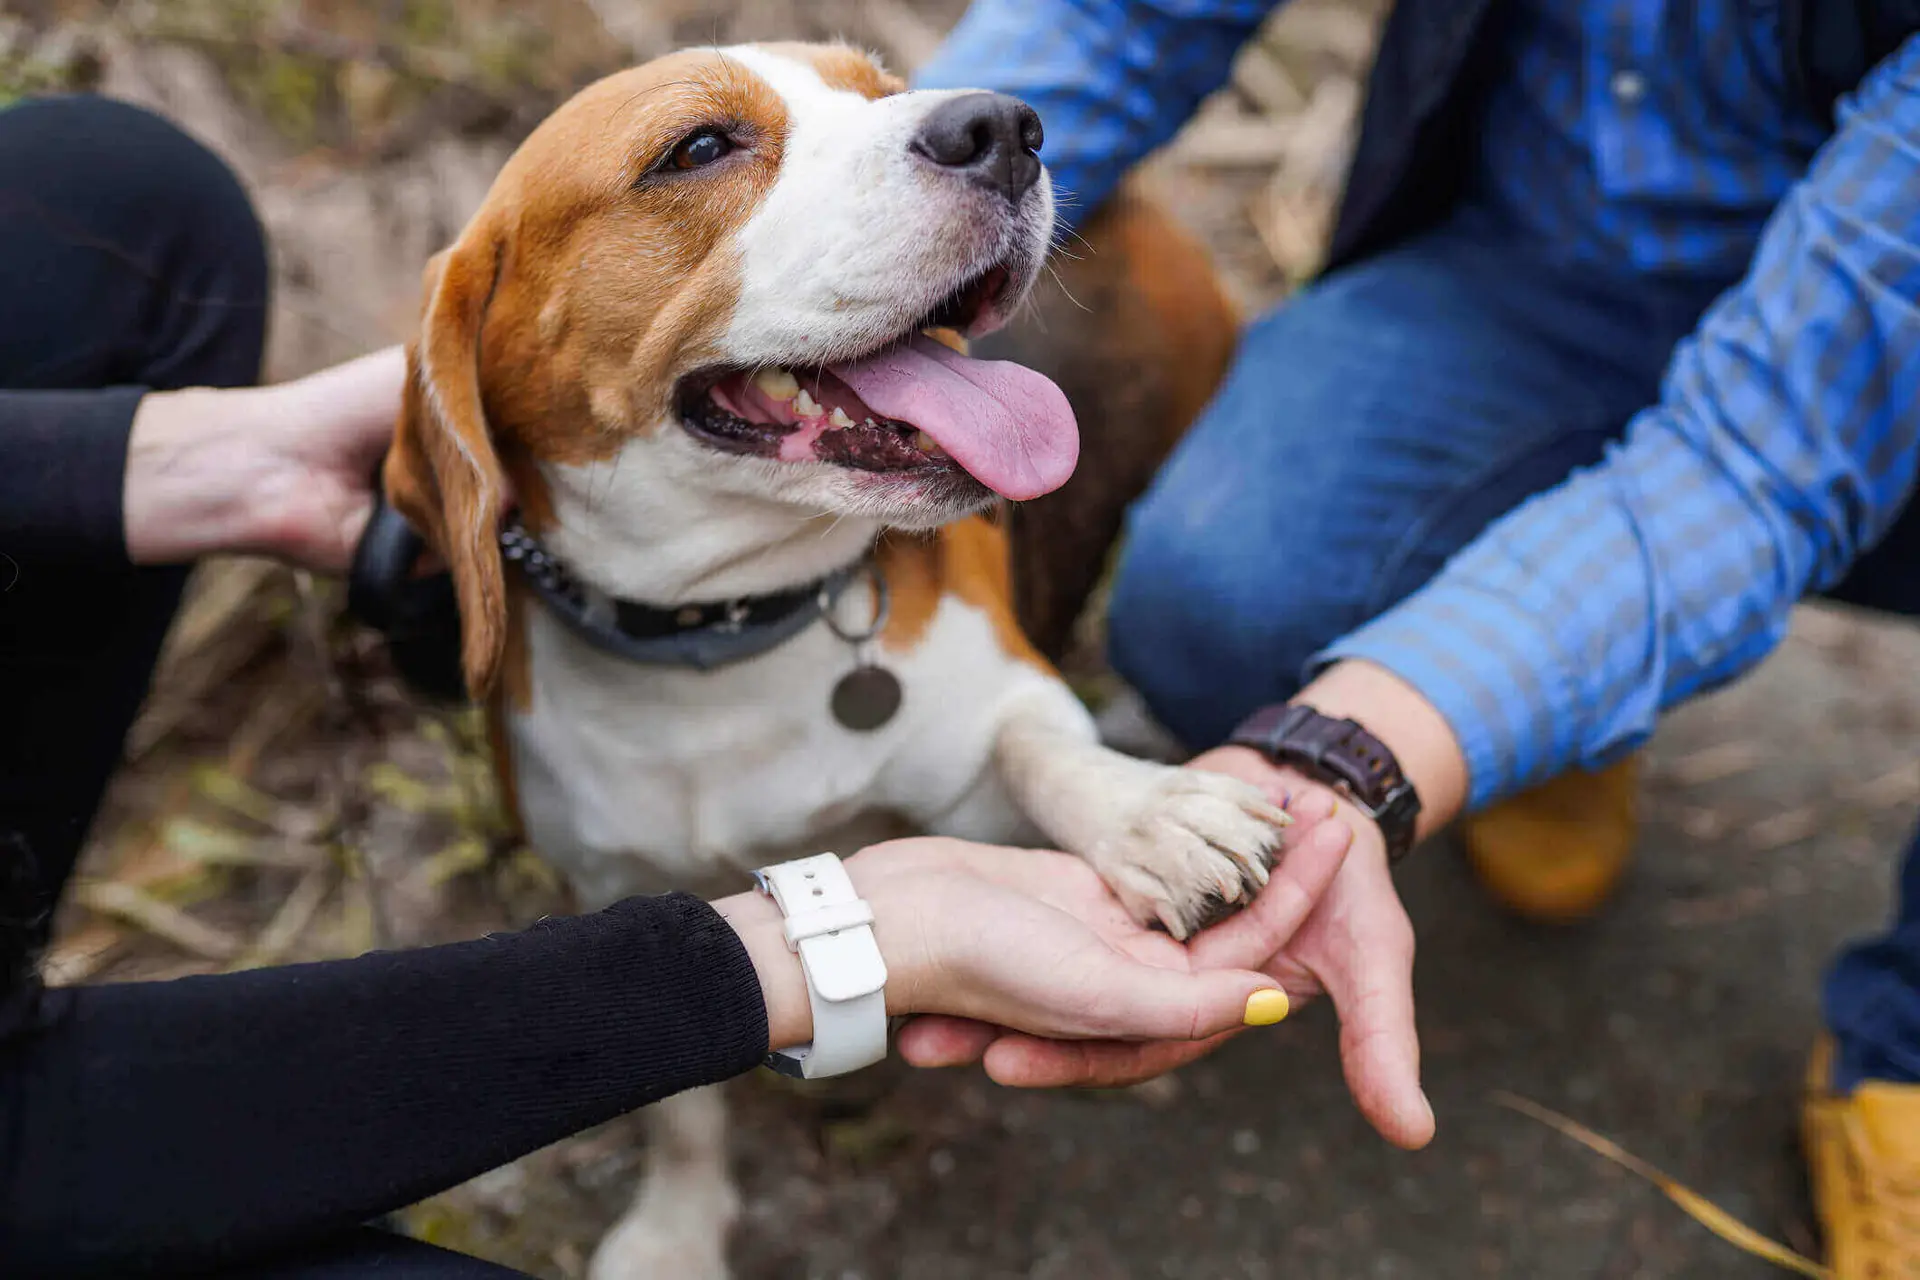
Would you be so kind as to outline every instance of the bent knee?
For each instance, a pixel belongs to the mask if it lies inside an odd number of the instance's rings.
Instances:
[[[240,179],[223,159],[168,119],[135,104],[95,95],[77,94],[29,100],[0,113],[0,172],[19,175],[28,183],[22,192],[77,219],[100,218],[110,223],[138,219],[177,258],[182,248],[225,263],[236,300],[257,301],[264,297],[268,276],[266,238],[262,223]],[[163,270],[170,264],[161,260],[148,265]]]
[[[195,385],[238,386],[258,380],[265,340],[271,286],[267,242],[260,219],[238,177],[217,155],[168,120],[135,105],[95,96],[77,95],[29,101],[0,113],[0,230],[13,261],[35,261],[61,288],[18,300],[38,324],[22,323],[7,356],[12,366],[70,386],[136,384],[158,389]],[[90,341],[77,344],[72,335],[84,331]]]

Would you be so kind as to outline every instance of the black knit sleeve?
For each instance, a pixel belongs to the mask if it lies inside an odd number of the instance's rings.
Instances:
[[[124,563],[126,556],[123,522],[123,491],[132,418],[145,392],[139,387],[81,391],[0,391],[0,554],[26,559]]]
[[[688,1088],[748,1071],[767,1050],[767,1018],[757,978],[739,938],[706,902],[678,894],[629,900],[593,915],[546,921],[524,932],[434,948],[209,977],[19,993],[0,1013],[0,1272],[41,1277],[194,1273],[329,1234],[401,1207],[582,1129]]]

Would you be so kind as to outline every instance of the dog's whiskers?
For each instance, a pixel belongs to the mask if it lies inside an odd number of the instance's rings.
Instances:
[[[1052,265],[1048,264],[1046,268],[1062,292],[1073,305],[1082,311],[1090,313],[1091,309],[1074,296],[1059,273]],[[1032,305],[1033,299],[1029,297],[1028,304]]]

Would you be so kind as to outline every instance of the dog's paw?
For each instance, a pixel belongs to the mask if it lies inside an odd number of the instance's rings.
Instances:
[[[1101,844],[1094,864],[1139,923],[1162,925],[1175,939],[1184,939],[1246,904],[1265,884],[1289,817],[1252,786],[1227,776],[1191,769],[1155,766],[1148,793],[1128,806],[1125,826]]]
[[[588,1270],[589,1280],[657,1280],[662,1276],[681,1280],[729,1280],[725,1243],[738,1210],[738,1199],[730,1183],[696,1177],[677,1182],[667,1177],[651,1176],[636,1208],[615,1224],[596,1249]]]

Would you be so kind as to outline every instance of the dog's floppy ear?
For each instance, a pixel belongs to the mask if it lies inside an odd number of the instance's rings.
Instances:
[[[408,349],[408,383],[383,478],[390,503],[424,534],[452,571],[462,622],[462,667],[469,693],[478,701],[490,694],[498,678],[505,643],[506,609],[503,562],[497,538],[508,487],[485,416],[479,377],[479,335],[497,275],[500,249],[480,227],[470,227],[459,243],[430,260],[424,276],[425,298],[421,331]]]

